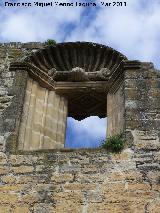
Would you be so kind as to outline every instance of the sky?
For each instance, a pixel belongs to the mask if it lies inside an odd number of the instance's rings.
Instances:
[[[4,6],[5,1],[1,0],[0,5],[0,42],[8,42],[12,41],[23,42],[38,41],[43,42],[50,38],[50,39],[54,39],[58,42],[79,41],[89,41],[104,44],[118,50],[132,60],[136,59],[143,61],[153,62],[156,68],[160,70],[160,0],[126,0],[122,1],[122,6],[113,5],[115,1],[109,0],[93,0],[95,1],[87,0],[55,0],[59,3],[73,3],[74,6],[67,6],[69,7],[55,5],[55,1],[53,1],[53,6],[43,7],[33,5],[36,0],[10,0],[8,2],[14,3],[19,2],[28,2],[32,3],[32,7],[25,7],[21,6],[17,7],[12,7]],[[91,117],[79,122],[71,118],[68,118],[67,126],[66,147],[97,147],[106,136],[106,119],[100,119],[97,117]],[[75,6],[75,2],[84,3],[88,2],[96,3],[96,6]],[[111,2],[111,6],[105,6],[100,3],[102,2],[107,3]],[[37,0],[38,1],[43,3],[51,1],[49,0]]]

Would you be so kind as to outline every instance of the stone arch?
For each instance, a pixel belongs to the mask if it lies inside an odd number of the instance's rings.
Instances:
[[[86,71],[87,72],[92,72],[101,70],[103,68],[107,68],[112,71],[117,68],[122,61],[127,59],[126,56],[115,50],[110,47],[103,45],[94,43],[86,42],[68,42],[64,43],[59,43],[55,45],[51,45],[32,53],[32,54],[23,60],[37,67],[47,73],[48,69],[54,68],[58,71],[69,71],[73,69],[75,67],[80,67]]]
[[[67,42],[65,43],[59,43],[55,45],[51,45],[34,52],[25,58],[24,57],[21,61],[28,67],[28,71],[31,77],[37,81],[44,87],[52,89],[54,87],[53,82],[58,81],[105,81],[109,79],[113,74],[120,66],[124,60],[127,60],[126,56],[111,48],[107,46],[94,43],[86,42]]]

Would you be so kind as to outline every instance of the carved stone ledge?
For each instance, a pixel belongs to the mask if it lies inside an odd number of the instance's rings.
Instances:
[[[123,66],[124,70],[129,69],[140,69],[142,65],[142,63],[140,61],[136,60],[128,60],[123,62]]]
[[[95,92],[102,92],[106,94],[107,94],[108,91],[111,85],[107,82],[101,81],[103,82],[94,82],[90,81],[88,82],[55,82],[55,87],[54,87],[57,94],[64,94],[62,95],[66,94],[66,95],[75,91],[78,92],[78,91],[81,92],[88,92],[86,91],[90,92],[92,91]]]
[[[15,62],[10,64],[9,71],[23,70],[24,70],[28,71],[28,67],[27,63],[21,62]]]

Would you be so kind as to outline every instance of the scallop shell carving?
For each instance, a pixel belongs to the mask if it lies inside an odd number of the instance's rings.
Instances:
[[[48,74],[48,70],[65,71],[70,71],[75,68],[77,67],[81,68],[86,72],[92,72],[99,71],[104,68],[108,68],[111,72],[116,69],[123,60],[127,60],[126,56],[123,55],[117,51],[107,46],[94,43],[86,42],[67,42],[65,43],[59,43],[55,45],[48,46],[43,49],[37,51],[33,53],[28,57],[24,60],[26,62],[38,68],[44,72],[44,73]]]

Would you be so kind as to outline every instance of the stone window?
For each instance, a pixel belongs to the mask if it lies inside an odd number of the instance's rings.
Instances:
[[[66,129],[66,122],[67,116],[72,117],[78,120],[81,120],[89,116],[108,117],[108,122],[107,126],[109,135],[122,131],[124,124],[124,108],[123,77],[121,73],[121,62],[127,58],[111,48],[101,45],[84,42],[78,42],[76,43],[65,43],[49,46],[41,50],[37,51],[30,56],[17,63],[16,67],[24,66],[28,74],[23,109],[18,135],[18,150],[25,150],[56,149],[64,148],[65,135]],[[10,66],[15,67],[14,63]]]

